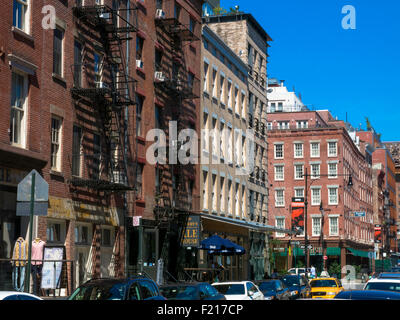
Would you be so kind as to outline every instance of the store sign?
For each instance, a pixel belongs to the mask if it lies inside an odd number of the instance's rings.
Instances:
[[[381,225],[375,225],[374,232],[374,242],[377,243],[381,243],[382,241],[382,230]]]
[[[199,247],[200,245],[200,216],[189,216],[187,222],[183,239],[182,244],[183,247]]]

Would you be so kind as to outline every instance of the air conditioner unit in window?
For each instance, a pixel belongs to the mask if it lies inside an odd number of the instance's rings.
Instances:
[[[142,70],[143,66],[143,62],[140,60],[136,60],[136,66],[137,68],[141,68]]]
[[[156,71],[155,74],[155,79],[159,81],[164,81],[165,79],[164,73],[162,72]]]
[[[100,13],[99,17],[103,19],[107,19],[106,20],[110,19],[110,13],[108,12],[103,12],[101,13]]]
[[[103,89],[109,88],[107,87],[109,86],[105,83],[101,81],[96,81],[95,84],[96,88]]]
[[[157,9],[156,12],[156,18],[160,19],[165,18],[165,12],[161,9]]]

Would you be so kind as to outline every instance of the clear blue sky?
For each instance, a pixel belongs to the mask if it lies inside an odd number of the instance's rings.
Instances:
[[[382,141],[400,141],[400,0],[345,0],[221,0],[221,7],[228,9],[239,4],[239,10],[253,15],[274,41],[270,42],[269,55],[268,76],[286,80],[287,87],[291,90],[295,88],[296,93],[301,93],[304,104],[319,109],[329,109],[333,115],[343,120],[347,117],[348,121],[357,128],[361,125],[365,130],[365,117],[368,117],[375,130],[382,134]],[[347,15],[341,13],[344,5],[352,5],[356,11],[356,30],[346,30],[342,29],[342,19]]]

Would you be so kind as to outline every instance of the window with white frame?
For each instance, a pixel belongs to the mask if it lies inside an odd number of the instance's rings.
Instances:
[[[294,195],[296,198],[299,197],[301,198],[304,197],[304,188],[300,187],[295,187],[294,190]]]
[[[296,121],[296,128],[299,129],[308,128],[308,121],[304,120],[305,121]]]
[[[274,158],[277,159],[283,159],[284,157],[284,144],[282,143],[278,143],[274,144]]]
[[[209,64],[206,62],[204,62],[204,70],[203,87],[203,91],[208,92],[208,80]]]
[[[282,189],[276,189],[275,192],[275,207],[284,207],[285,203],[284,198],[284,190]]]
[[[65,240],[66,228],[65,222],[63,222],[55,220],[47,220],[46,235],[47,244],[48,243],[64,243]]]
[[[328,141],[328,157],[333,157],[337,156],[337,142],[335,141]]]
[[[220,93],[219,95],[220,103],[221,101],[224,105],[226,103],[224,91],[225,87],[225,78],[221,73],[220,76],[220,85],[219,89]]]
[[[232,213],[232,180],[229,180],[228,178],[228,186],[227,203],[227,212],[230,216]]]
[[[239,89],[236,87],[235,86],[234,92],[235,92],[234,96],[235,102],[234,100],[235,112],[237,115],[240,115],[239,104]]]
[[[235,183],[235,216],[238,217],[240,216],[240,209],[239,194],[240,190],[239,187],[239,183]]]
[[[338,203],[338,187],[336,186],[329,186],[328,189],[328,204],[331,205],[337,205]]]
[[[242,217],[245,217],[246,215],[246,190],[244,184],[242,187],[242,202],[241,200]]]
[[[212,189],[211,198],[212,206],[212,210],[216,212],[217,210],[217,176],[213,174],[212,175]]]
[[[241,96],[241,112],[242,110],[241,114],[242,118],[246,118],[246,96],[242,91]]]
[[[63,76],[63,47],[64,31],[62,28],[56,27],[53,32],[54,32],[53,37],[53,72],[54,74],[59,76]]]
[[[319,179],[320,177],[320,164],[318,163],[313,163],[309,166],[311,166],[311,178],[314,179]]]
[[[284,165],[275,165],[274,168],[274,177],[275,181],[284,181]]]
[[[337,178],[338,172],[338,164],[335,162],[336,163],[330,162],[328,164],[328,178]]]
[[[232,109],[232,82],[228,80],[227,94],[228,108],[231,109]]]
[[[208,192],[207,194],[208,186],[208,173],[207,171],[203,171],[203,210],[207,210],[208,208]]]
[[[336,216],[330,216],[329,219],[329,235],[332,236],[338,236],[339,234],[339,218]]]
[[[278,129],[280,130],[289,129],[290,127],[289,121],[278,121]]]
[[[77,223],[75,226],[75,244],[80,245],[88,245],[91,243],[92,239],[92,229],[90,225],[89,224],[85,224]]]
[[[51,169],[53,170],[60,171],[61,169],[61,122],[62,122],[61,118],[60,118],[53,116],[51,119]]]
[[[321,188],[319,187],[312,187],[311,190],[311,205],[317,205],[319,206],[321,202]]]
[[[206,152],[209,152],[209,146],[208,121],[209,118],[207,113],[203,113],[203,129],[201,133],[202,135],[202,150]]]
[[[228,163],[232,163],[233,161],[233,150],[232,146],[233,142],[233,137],[232,128],[228,127],[228,136],[227,147],[228,159]]]
[[[219,189],[220,197],[220,212],[223,213],[226,211],[225,204],[225,179],[224,177],[220,177],[220,191]]]
[[[280,229],[285,229],[285,217],[276,217],[275,220],[275,226]],[[280,232],[276,232],[276,237],[284,237],[285,235],[285,233]]]
[[[303,158],[304,154],[303,156],[303,143],[294,143],[294,157],[297,158]]]
[[[273,129],[272,122],[267,122],[267,130],[272,130]]]
[[[313,157],[320,157],[320,143],[318,142],[311,142],[310,145],[310,156]]]
[[[29,23],[30,19],[29,14],[29,0],[13,0],[13,26],[25,32],[25,33],[29,33]]]
[[[299,180],[303,179],[304,169],[304,165],[302,164],[295,164],[294,166],[294,170],[295,176],[293,177],[297,180]]]
[[[321,224],[322,220],[321,217],[312,217],[312,236],[320,236],[321,234]]]
[[[73,127],[73,131],[72,152],[72,175],[75,176],[81,176],[81,162],[82,142],[83,132],[81,127],[74,125]]]
[[[212,96],[215,98],[217,98],[217,70],[214,68],[213,67],[212,74]]]
[[[114,245],[114,233],[112,228],[106,227],[102,227],[101,230],[101,245],[103,246],[107,246],[109,247]]]
[[[28,83],[27,76],[16,72],[12,72],[11,99],[11,106],[10,129],[10,142],[13,144],[25,148],[26,132],[27,101]]]

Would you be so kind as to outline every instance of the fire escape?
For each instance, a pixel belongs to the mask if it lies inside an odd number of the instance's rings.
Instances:
[[[182,23],[180,15],[175,8],[169,7],[167,11],[156,9],[155,20],[157,34],[168,39],[166,44],[170,50],[167,55],[163,55],[163,59],[157,60],[154,78],[154,83],[157,94],[164,97],[168,100],[166,108],[170,114],[170,121],[176,121],[178,135],[181,130],[191,128],[191,126],[187,120],[190,115],[187,105],[192,100],[200,97],[200,80],[187,69],[184,48],[194,41],[198,41],[199,37],[195,33],[195,27],[193,23],[187,24]],[[196,171],[191,164],[183,165],[178,162],[174,164],[169,163],[168,167],[164,166],[160,175],[160,184],[161,188],[156,196],[155,217],[160,228],[166,230],[165,239],[162,245],[161,256],[166,266],[170,266],[171,270],[179,270],[178,262],[174,269],[169,263],[174,263],[171,259],[171,252],[173,255],[172,260],[176,260],[180,243],[182,243],[184,231],[189,214],[192,209],[191,189],[184,186],[189,183],[188,175],[192,174]],[[178,154],[180,147],[187,141],[179,141],[178,137],[172,138],[170,133],[169,138],[170,147],[174,148]],[[179,271],[174,275],[179,277]]]
[[[95,126],[101,129],[101,142],[93,146],[93,152],[89,154],[72,154],[72,162],[79,161],[85,165],[87,171],[80,175],[71,177],[70,184],[75,187],[84,187],[98,191],[121,192],[132,190],[132,181],[128,181],[130,169],[128,139],[128,121],[126,115],[126,108],[135,104],[132,94],[134,87],[135,80],[127,74],[124,45],[130,39],[130,33],[138,31],[135,24],[136,16],[136,8],[128,9],[112,8],[105,5],[83,5],[73,7],[77,27],[84,42],[89,43],[99,54],[91,60],[82,57],[71,66],[74,82],[71,92],[76,104],[81,109],[88,107],[93,113],[94,119],[100,119],[100,124],[95,120]],[[75,47],[75,56],[81,54]],[[91,42],[93,36],[97,41]]]

